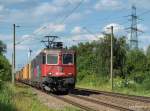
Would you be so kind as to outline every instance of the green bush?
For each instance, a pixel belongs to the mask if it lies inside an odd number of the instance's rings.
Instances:
[[[150,79],[147,79],[143,81],[142,87],[146,90],[150,90]]]
[[[121,77],[116,77],[114,80],[114,86],[117,88],[123,88],[125,84],[125,83],[124,79],[120,78]]]
[[[79,72],[78,71],[77,79],[78,81],[82,81],[85,77],[89,75],[93,75],[93,72],[84,70],[83,70]]]
[[[145,73],[144,79],[141,85],[145,90],[150,90],[150,72],[146,72],[148,73]]]
[[[137,72],[134,77],[134,81],[139,84],[143,83],[143,82],[145,78],[143,73],[141,72]]]
[[[11,79],[11,66],[9,62],[6,58],[5,56],[1,55],[0,56],[0,79],[4,81],[7,81]]]

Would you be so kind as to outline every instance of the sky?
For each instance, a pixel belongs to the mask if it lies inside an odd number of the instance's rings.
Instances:
[[[96,40],[103,37],[102,32],[106,32],[109,33],[108,27],[114,26],[114,34],[118,37],[123,35],[126,36],[128,41],[130,40],[130,30],[126,30],[131,26],[131,6],[135,5],[137,9],[137,14],[139,17],[138,28],[145,33],[139,33],[138,40],[139,38],[139,47],[145,50],[150,43],[150,24],[149,20],[150,16],[150,0],[0,0],[0,38],[7,46],[7,51],[6,56],[11,63],[13,32],[13,23],[20,27],[16,27],[16,57],[17,67],[21,67],[28,62],[28,56],[29,48],[33,50],[32,57],[34,57],[44,46],[40,41],[44,39],[44,36],[49,35],[55,35],[61,37],[57,40],[64,42],[64,46],[71,46],[81,42]]]

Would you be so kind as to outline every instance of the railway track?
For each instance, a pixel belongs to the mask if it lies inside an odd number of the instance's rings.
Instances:
[[[115,110],[116,111],[116,110],[121,111],[134,111],[134,110],[127,108],[111,104],[100,101],[98,101],[96,100],[83,97],[71,94],[69,94],[69,96],[74,98],[86,101],[91,103],[94,104],[103,106],[108,107]],[[81,108],[82,110],[89,111],[101,111],[101,109],[98,109],[90,107],[86,105],[83,105],[79,103],[65,97],[55,95],[53,94],[49,94],[52,96],[63,101],[73,105],[74,106]]]
[[[134,110],[127,108],[115,105],[104,102],[95,100],[93,99],[91,99],[84,97],[71,94],[70,95],[70,96],[81,99],[87,101],[100,105],[101,105],[112,108],[117,110],[124,111],[134,111]]]
[[[107,108],[112,109],[116,111],[116,110],[123,111],[137,111],[132,109],[131,109],[128,107],[120,106],[119,104],[117,105],[118,104],[114,104],[104,101],[106,102],[102,101],[93,99],[95,98],[90,98],[85,96],[79,95],[75,93],[74,92],[74,91],[79,93],[80,92],[87,94],[88,93],[100,94],[109,96],[113,96],[123,98],[127,98],[125,99],[130,98],[128,99],[132,98],[132,99],[134,98],[130,97],[132,96],[126,97],[126,95],[122,94],[116,95],[119,93],[113,93],[101,91],[93,90],[81,88],[76,88],[73,92],[72,94],[72,92],[66,96],[67,95],[58,95],[43,91],[32,86],[30,86],[37,90],[39,90],[49,95],[50,96],[52,96],[56,98],[57,99],[61,100],[74,106],[78,107],[82,110],[89,111],[101,111],[98,107],[101,106],[107,109]],[[97,107],[92,107],[87,105],[86,102],[89,104],[89,103],[93,105],[93,106],[96,105]],[[85,103],[86,104],[81,104],[83,103],[79,101],[84,101]],[[137,96],[135,97],[142,98],[138,96]],[[146,100],[143,102],[147,101],[147,97]],[[135,101],[136,100],[138,99],[134,99]],[[72,98],[67,98],[70,97]]]
[[[129,95],[118,93],[103,91],[95,90],[83,88],[76,88],[73,92],[73,93],[76,92],[81,92],[87,94],[91,94],[92,93],[97,94],[104,95],[108,96],[121,98],[130,100],[142,102],[146,103],[150,103],[150,97],[137,96],[133,95]]]
[[[38,90],[48,95],[56,98],[57,99],[61,100],[74,106],[78,107],[83,110],[86,111],[98,111],[94,109],[80,104],[76,102],[70,100],[64,97],[50,93],[46,91],[44,91],[38,88],[36,88],[33,86],[29,84],[22,82],[17,82],[19,83],[30,86],[31,87],[35,89],[36,90]]]
[[[104,107],[108,107],[115,110],[124,111],[136,111],[128,108],[127,108],[111,104],[105,102],[99,101],[93,99],[80,96],[74,95],[75,94],[70,94],[67,96],[72,97],[78,99],[83,100],[87,102],[89,102],[93,104],[104,106]],[[66,97],[61,95],[61,96],[49,93],[47,93],[47,94],[56,98],[63,101],[68,103],[74,106],[81,108],[82,110],[89,111],[102,111],[99,109],[93,108],[89,106],[81,104],[79,103],[81,102],[75,102],[74,100],[66,98]]]
[[[64,97],[58,96],[53,94],[49,94],[52,96],[63,101],[73,105],[74,106],[81,108],[82,110],[89,111],[98,111],[90,107],[85,106],[71,100],[67,99]]]

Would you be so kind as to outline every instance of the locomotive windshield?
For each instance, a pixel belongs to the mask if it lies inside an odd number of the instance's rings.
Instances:
[[[57,64],[58,62],[58,55],[47,54],[47,64]]]
[[[73,54],[63,54],[63,64],[73,64]]]

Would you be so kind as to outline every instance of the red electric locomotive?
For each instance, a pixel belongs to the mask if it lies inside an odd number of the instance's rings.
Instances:
[[[31,71],[32,75],[31,80],[32,80],[32,84],[37,85],[46,90],[61,91],[67,91],[74,88],[75,87],[76,75],[76,56],[75,52],[71,50],[61,49],[45,49],[41,51],[31,63]]]
[[[62,48],[62,43],[60,42],[52,42],[47,45],[47,48],[43,49],[31,62],[31,77],[30,84],[37,86],[49,91],[67,91],[67,92],[75,87],[76,77],[76,72],[77,74],[76,67],[76,55],[75,51]]]

